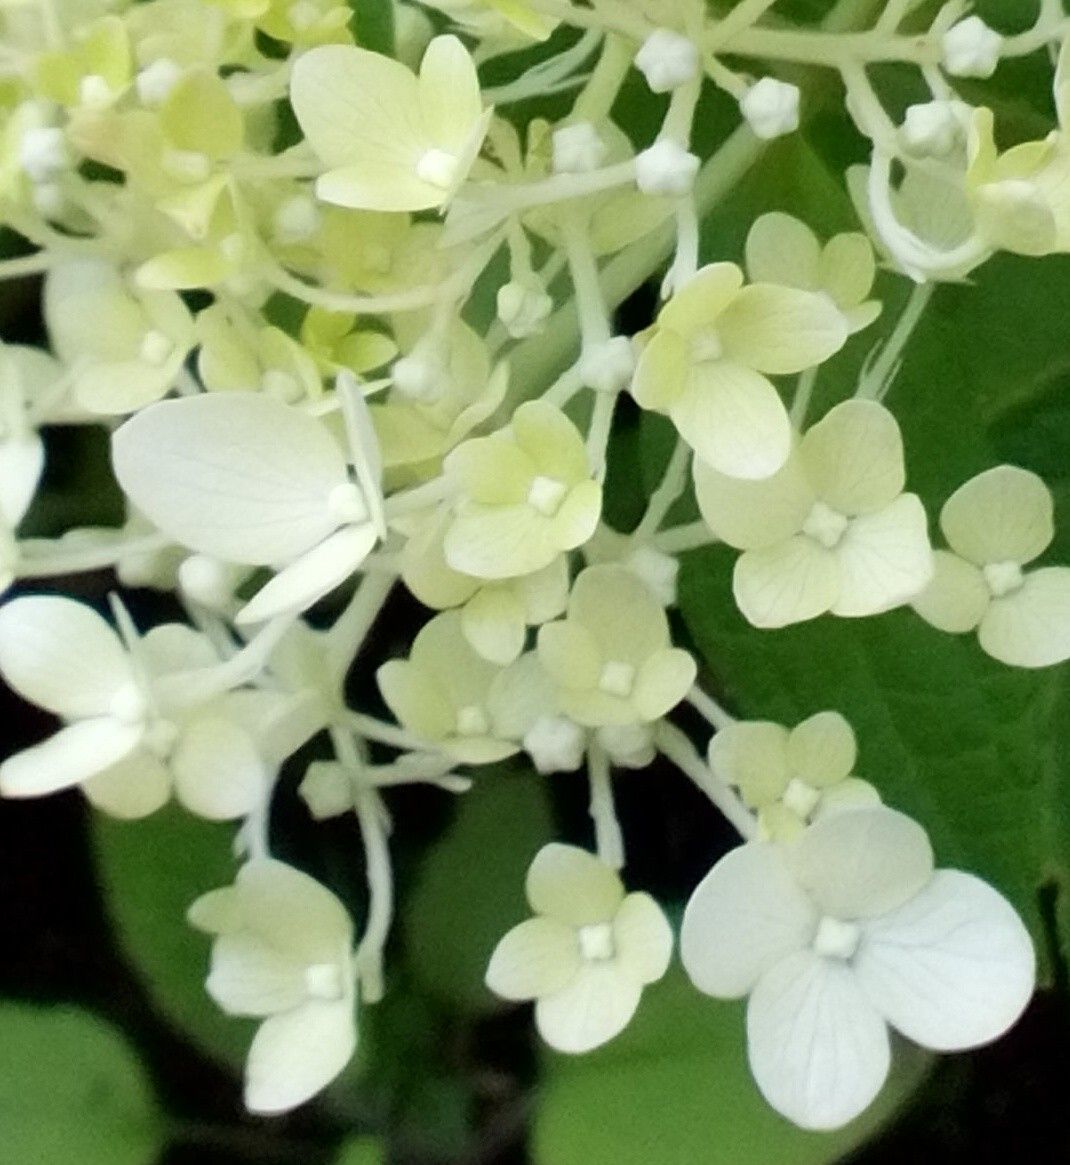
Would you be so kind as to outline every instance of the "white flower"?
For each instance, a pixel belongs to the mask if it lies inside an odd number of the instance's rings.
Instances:
[[[1041,479],[1029,471],[1003,464],[986,471],[964,484],[949,498],[940,515],[940,525],[951,550],[935,552],[935,574],[929,586],[912,602],[915,610],[930,624],[949,633],[977,630],[981,647],[991,656],[1014,667],[1045,667],[1070,658],[1070,568],[1059,566],[1022,570],[1048,547],[1054,538],[1052,495]]]
[[[907,602],[927,586],[933,571],[926,516],[919,498],[903,491],[905,475],[901,437],[894,417],[878,403],[854,399],[838,405],[804,435],[781,470],[764,481],[743,481],[725,476],[695,459],[694,472],[699,508],[712,531],[726,543],[744,551],[735,566],[733,590],[742,614],[757,627],[778,627],[816,617],[825,612],[850,617],[876,614]]]
[[[800,92],[797,86],[766,76],[750,87],[742,97],[739,103],[742,114],[756,136],[766,141],[795,132],[799,125]]]
[[[352,954],[353,927],[347,912],[335,896],[310,877],[275,860],[256,860],[241,868],[234,885],[207,893],[189,907],[190,924],[214,936],[207,988],[211,997],[229,1014],[263,1019],[251,1046],[245,1073],[245,1101],[251,1112],[282,1113],[307,1101],[338,1075],[352,1057],[357,1043],[355,975]]]
[[[701,62],[698,46],[689,38],[670,29],[660,28],[649,35],[635,56],[635,66],[644,76],[650,89],[656,93],[669,92],[693,80],[699,73]]]
[[[592,854],[567,845],[552,843],[539,850],[527,874],[526,895],[536,917],[522,923],[502,937],[492,956],[486,975],[487,986],[503,998],[520,1001],[535,1000],[535,1022],[542,1039],[561,1052],[580,1053],[592,1050],[618,1035],[634,1015],[644,986],[661,978],[667,969],[673,945],[672,931],[659,906],[647,893],[626,893],[616,873]]]
[[[882,807],[835,814],[815,822],[792,847],[752,841],[723,857],[699,885],[686,908],[681,935],[682,964],[702,992],[727,999],[746,997],[749,1065],[763,1094],[772,1106],[803,1128],[831,1130],[861,1114],[878,1093],[890,1069],[889,1025],[915,1043],[942,1052],[988,1043],[1008,1029],[1023,1011],[1034,987],[1035,956],[1026,928],[1006,900],[976,876],[953,870],[934,871],[931,848],[922,828],[900,813]]]
[[[986,24],[980,17],[973,15],[957,23],[943,35],[942,44],[943,66],[949,74],[959,77],[987,78],[992,76],[999,63],[1003,46],[1003,38]]]
[[[345,457],[331,433],[314,417],[256,392],[209,394],[162,402],[142,411],[119,429],[113,437],[113,461],[118,481],[132,503],[169,537],[190,549],[225,562],[275,567],[278,572],[237,615],[238,623],[251,623],[304,609],[346,580],[360,567],[382,532],[378,455],[362,395],[358,391],[342,391],[357,481],[351,481]]]
[[[63,597],[33,596],[15,599],[0,609],[0,675],[24,698],[62,718],[66,724],[45,742],[9,757],[0,767],[0,792],[9,797],[35,797],[78,785],[97,808],[120,818],[141,818],[158,810],[174,793],[187,810],[216,821],[245,816],[263,803],[276,767],[319,727],[289,697],[269,691],[234,691],[207,701],[182,679],[182,673],[200,674],[220,663],[207,638],[180,624],[158,626],[139,639],[132,655],[115,632],[93,609]]]
[[[61,376],[61,367],[54,359],[38,349],[17,345],[0,345],[0,528],[13,533],[27,512],[36,492],[45,463],[45,448],[37,427],[49,415],[41,416],[41,406]]]

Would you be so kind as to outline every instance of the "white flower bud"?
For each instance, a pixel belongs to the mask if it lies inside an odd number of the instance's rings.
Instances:
[[[942,42],[943,66],[948,73],[957,77],[989,78],[998,67],[1004,39],[976,16],[971,16],[955,25],[944,34]]]
[[[953,103],[946,101],[933,101],[910,106],[907,110],[899,134],[904,150],[915,157],[944,157],[954,149],[961,139],[962,128]]]
[[[135,86],[138,97],[144,105],[151,107],[162,105],[182,77],[183,71],[180,65],[168,58],[160,58],[148,65],[137,74]]]
[[[318,230],[322,220],[321,212],[313,199],[305,195],[296,195],[280,205],[275,214],[274,221],[274,231],[276,238],[283,242],[296,242],[308,240]]]
[[[67,204],[66,196],[60,183],[54,182],[45,182],[34,186],[32,196],[34,208],[46,219],[55,219],[61,216]]]
[[[530,756],[537,770],[544,774],[561,771],[576,771],[582,763],[586,746],[586,733],[575,722],[563,717],[541,717],[523,737],[523,747]]]
[[[665,607],[675,606],[677,597],[677,579],[679,571],[679,563],[677,559],[648,545],[639,545],[634,548],[624,562],[645,584],[658,601]]]
[[[107,107],[116,96],[104,77],[98,74],[89,74],[81,79],[79,86],[79,105],[92,109],[101,109]]]
[[[19,146],[19,165],[33,183],[48,183],[70,167],[72,160],[63,131],[55,127],[30,128],[23,134]]]
[[[305,803],[314,820],[322,820],[342,815],[354,808],[354,791],[350,780],[341,766],[337,762],[311,762],[297,791]]]
[[[617,336],[584,352],[579,369],[583,383],[596,391],[607,392],[617,392],[623,390],[630,382],[634,373],[636,361],[631,342],[627,337]]]
[[[180,589],[189,599],[213,611],[221,611],[227,608],[233,600],[235,588],[247,570],[204,554],[193,554],[184,559],[178,569],[178,581]]]
[[[438,400],[448,388],[448,370],[435,350],[425,347],[418,348],[411,353],[396,360],[391,369],[394,386],[401,395],[417,403],[431,404]]]
[[[669,29],[658,29],[649,36],[639,50],[635,58],[635,66],[644,76],[651,90],[656,93],[669,92],[699,76],[700,56],[698,48],[689,38]]]
[[[648,724],[635,723],[626,725],[616,725],[599,728],[596,734],[598,742],[608,755],[613,765],[617,767],[640,769],[647,767],[654,759],[656,752],[654,744],[652,726]]]
[[[636,156],[636,184],[641,192],[648,195],[682,196],[690,192],[699,169],[700,159],[669,138],[664,138]]]
[[[497,316],[513,339],[522,339],[537,333],[548,318],[553,308],[553,301],[540,284],[529,281],[513,280],[500,288],[497,294]]]
[[[552,137],[552,168],[555,173],[585,173],[595,170],[602,164],[607,148],[592,124],[588,122],[581,122],[562,127],[554,131]]]
[[[764,140],[770,140],[793,132],[798,128],[800,92],[797,86],[766,76],[750,87],[739,102],[742,114],[756,136]]]

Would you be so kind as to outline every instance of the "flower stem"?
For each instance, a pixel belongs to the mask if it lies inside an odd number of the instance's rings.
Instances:
[[[625,863],[623,839],[614,804],[609,761],[606,752],[596,743],[592,743],[587,752],[587,763],[590,792],[589,811],[594,826],[597,855],[605,864],[616,870],[622,869]]]
[[[708,797],[746,841],[755,838],[757,831],[757,819],[746,807],[733,788],[716,776],[702,760],[694,746],[681,730],[666,722],[662,722],[656,729],[656,743],[658,748],[681,772],[692,780]]]

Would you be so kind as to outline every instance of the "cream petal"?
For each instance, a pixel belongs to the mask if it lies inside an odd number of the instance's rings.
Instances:
[[[527,631],[522,602],[514,590],[491,585],[481,588],[462,609],[462,624],[466,639],[479,655],[495,664],[508,665],[518,657],[523,649]]]
[[[753,808],[767,804],[781,796],[792,776],[787,750],[789,735],[784,726],[766,721],[736,721],[717,731],[710,743],[708,753],[710,767],[718,777],[739,789],[746,803]]]
[[[574,582],[568,605],[569,619],[591,633],[604,658],[629,662],[639,667],[655,652],[668,647],[670,640],[668,621],[663,609],[653,597],[649,589],[634,572],[616,564],[603,564],[589,567],[582,571]]]
[[[584,850],[559,843],[550,843],[541,849],[531,864],[526,878],[526,892],[529,903],[536,913],[576,927],[611,921],[624,898],[624,889],[616,872],[592,854]]]
[[[631,698],[632,705],[642,720],[652,722],[660,719],[683,700],[694,683],[697,675],[697,666],[691,655],[683,649],[672,648],[659,651],[646,660],[639,670]]]
[[[730,546],[743,550],[756,549],[781,543],[800,531],[816,499],[807,479],[801,460],[794,451],[780,469],[770,476],[759,480],[747,480],[720,473],[696,456],[692,462],[697,501],[702,517],[715,535]]]
[[[961,486],[946,502],[940,515],[940,526],[952,550],[977,565],[1010,561],[1024,564],[1034,559],[1050,544],[1054,536],[1052,497],[1046,485],[1036,474],[1010,465],[1001,465],[983,472]]]
[[[304,1103],[329,1084],[344,1068],[356,1050],[357,1039],[353,998],[335,1002],[310,1001],[300,1007],[269,1018],[259,1028],[250,1050],[245,1073],[245,1103],[251,1112],[269,1114],[287,1111]]]
[[[493,580],[519,577],[549,565],[563,548],[554,521],[538,513],[525,503],[513,505],[487,506],[472,503],[453,519],[444,539],[445,558],[454,570],[482,579]]]
[[[927,587],[911,601],[912,607],[919,616],[937,629],[948,633],[959,634],[974,630],[984,617],[992,598],[980,568],[955,554],[945,550],[936,550],[933,555],[934,571],[933,577]]]
[[[695,889],[685,909],[680,936],[680,956],[686,972],[700,991],[719,998],[741,998],[752,990],[761,977],[785,958],[810,944],[819,919],[809,898],[798,886],[779,848],[767,842],[748,842],[722,857]]]
[[[266,1017],[301,1005],[306,1000],[305,965],[284,953],[277,951],[256,937],[245,933],[220,935],[213,943],[206,990],[215,1003],[230,1016]]]
[[[554,918],[538,917],[526,921],[513,928],[500,940],[493,953],[486,974],[486,984],[491,991],[506,1000],[523,1001],[549,996],[564,989],[579,975],[582,963],[576,929]]]
[[[459,39],[451,35],[437,36],[429,43],[420,65],[418,88],[424,127],[429,138],[437,147],[457,153],[463,148],[474,126],[480,119],[483,113],[479,82],[472,57]]]
[[[768,284],[753,284],[740,291],[717,321],[717,330],[727,358],[753,370],[770,375],[795,373],[822,363],[842,347],[849,335],[843,315],[827,296],[796,289]]]
[[[791,955],[763,976],[750,998],[747,1010],[747,1035],[749,1064],[762,1094],[776,1110],[804,1129],[829,1130],[841,1127],[865,1110],[881,1089],[890,1068],[890,1048],[886,1024],[862,994],[849,967],[840,961],[825,961],[808,951]]]
[[[166,766],[155,756],[144,749],[138,748],[131,754],[83,782],[82,789],[86,797],[95,808],[119,819],[134,820],[146,817],[163,807],[171,797],[172,777]]]
[[[892,1026],[917,1044],[938,1051],[954,1051],[986,1043],[1003,1034],[1020,1017],[1035,987],[1035,954],[1029,934],[1012,906],[988,884],[969,874],[940,869],[921,892],[894,911],[867,924],[853,964],[858,981],[867,998]]]
[[[804,435],[798,452],[810,482],[818,497],[835,510],[846,515],[864,514],[882,509],[901,494],[905,481],[905,472],[902,440],[898,424],[888,410],[874,401],[852,399],[837,405]]]
[[[191,812],[208,820],[232,820],[247,815],[262,804],[268,791],[268,772],[252,737],[238,725],[222,717],[209,714],[199,716],[184,726],[171,759],[177,799]]]
[[[301,871],[273,859],[256,859],[245,863],[236,879],[243,928],[260,938],[276,950],[306,964],[333,963],[349,948],[352,940],[353,926],[346,909],[335,895],[317,881]]]
[[[735,264],[722,262],[706,265],[671,298],[658,315],[657,324],[660,329],[666,329],[687,338],[713,324],[739,291],[743,283],[743,273]]]
[[[456,709],[434,679],[406,660],[393,660],[381,665],[376,674],[377,683],[384,699],[391,711],[401,724],[429,740],[440,740],[450,735],[455,729]]]
[[[575,980],[566,988],[554,994],[539,999],[535,1006],[535,1022],[540,1035],[552,1047],[559,1051],[574,1054],[587,1052],[606,1043],[621,1032],[635,1013],[641,997],[641,985],[612,962],[590,963],[583,966]]]
[[[751,282],[777,284],[808,290],[818,290],[821,249],[818,239],[811,229],[795,217],[782,212],[771,212],[762,215],[755,221],[748,234],[745,248],[747,273]]]
[[[673,933],[662,909],[650,895],[640,892],[627,894],[612,923],[618,965],[631,977],[645,985],[656,981],[663,977],[669,967],[673,945]]]
[[[78,785],[120,761],[137,747],[143,732],[142,725],[127,725],[107,717],[84,720],[61,729],[43,743],[8,757],[0,766],[0,795],[12,798],[24,798],[40,796]]]
[[[663,412],[667,412],[685,390],[691,365],[687,341],[677,332],[670,330],[658,330],[640,352],[630,390],[636,401],[644,408]]]
[[[807,718],[791,731],[787,744],[787,755],[792,773],[814,788],[826,788],[841,781],[851,773],[857,758],[857,745],[854,732],[847,720],[837,711],[824,711]]]
[[[1012,666],[1034,668],[1051,666],[1070,658],[1070,567],[1048,567],[1029,572],[1020,590],[992,600],[980,624],[979,638],[982,648],[992,657]]]
[[[824,914],[843,920],[875,918],[907,902],[926,886],[933,874],[933,852],[927,836],[920,825],[899,812],[881,806],[823,817],[812,823],[786,857],[796,878]]]
[[[738,478],[759,479],[771,476],[783,466],[791,451],[791,428],[787,412],[774,386],[763,375],[733,361],[715,360],[692,365],[683,393],[670,405],[669,413],[683,438],[705,462],[721,473]]]
[[[18,526],[33,500],[45,463],[45,451],[43,441],[34,433],[21,438],[8,438],[0,443],[0,523],[13,530]]]
[[[866,235],[858,232],[852,232],[838,235],[831,239],[822,252],[820,263],[820,283],[822,288],[830,294],[836,304],[847,313],[862,304],[870,293],[876,274],[876,265],[873,247]],[[874,304],[878,313],[880,304]]]
[[[741,612],[752,625],[764,628],[776,628],[814,618],[829,610],[839,594],[840,571],[835,556],[807,536],[798,536],[770,547],[745,551],[737,561],[733,576],[733,594]]]
[[[858,617],[883,612],[907,602],[924,590],[933,575],[933,557],[927,529],[927,516],[919,499],[913,494],[903,494],[882,510],[853,519],[834,553],[839,571],[839,595],[831,607],[832,614],[847,617]]]

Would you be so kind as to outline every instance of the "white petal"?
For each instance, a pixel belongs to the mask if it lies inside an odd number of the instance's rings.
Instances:
[[[827,296],[772,284],[753,284],[742,289],[717,320],[717,329],[727,357],[748,368],[770,375],[794,373],[821,363],[841,348],[848,337],[847,325],[842,314]]]
[[[711,740],[708,752],[710,766],[720,779],[738,788],[749,805],[758,806],[780,797],[791,778],[787,750],[789,734],[783,726],[767,721],[736,721],[719,730]]]
[[[738,559],[733,576],[733,593],[740,611],[752,625],[764,628],[781,627],[813,618],[827,611],[837,599],[840,574],[836,557],[807,536],[797,536],[771,547],[747,551]]]
[[[670,963],[673,945],[673,932],[662,909],[650,895],[639,891],[626,896],[613,921],[613,936],[618,964],[633,978],[643,984],[655,982],[665,974]]]
[[[491,586],[482,587],[462,608],[462,624],[467,641],[480,656],[490,661],[504,666],[513,662],[523,650],[526,633],[525,613],[521,598],[514,589]]]
[[[83,782],[82,789],[86,797],[96,809],[122,820],[136,820],[149,816],[169,801],[172,789],[171,775],[165,765],[153,754],[142,748],[137,748],[134,752]]]
[[[370,518],[379,536],[384,539],[387,533],[385,514],[383,508],[383,464],[380,446],[366,399],[355,377],[347,370],[343,370],[338,376],[337,391],[341,400],[351,458],[357,477],[369,508]]]
[[[776,473],[763,479],[751,480],[728,476],[713,469],[699,457],[694,457],[693,468],[696,495],[701,515],[714,534],[729,545],[742,550],[760,548],[781,542],[800,531],[816,500],[805,474],[801,460],[794,452]]]
[[[587,851],[559,843],[550,843],[541,849],[531,864],[526,879],[526,894],[532,909],[537,913],[577,927],[611,921],[624,897],[624,889],[616,872]]]
[[[288,565],[263,587],[239,612],[235,621],[242,625],[262,622],[280,615],[303,611],[349,578],[361,565],[374,546],[378,536],[371,523],[343,527]]]
[[[283,1112],[299,1106],[318,1093],[340,1074],[355,1052],[357,1041],[353,999],[347,998],[338,1002],[309,1002],[296,1009],[271,1017],[260,1026],[251,1046],[245,1072],[245,1102],[250,1111],[267,1114]]]
[[[891,1060],[886,1024],[863,996],[849,967],[840,961],[825,961],[809,952],[800,952],[781,962],[760,980],[749,1001],[747,1012],[748,1055],[751,1069],[762,1094],[774,1108],[803,1129],[828,1130],[847,1124],[873,1101],[886,1079]]]
[[[582,963],[576,929],[552,918],[538,917],[526,921],[513,928],[497,944],[486,973],[486,985],[496,994],[505,999],[521,1001],[539,998],[561,991],[571,983],[579,973]]]
[[[142,734],[141,725],[126,725],[107,717],[84,720],[61,729],[43,743],[11,756],[0,765],[0,795],[15,798],[36,797],[74,786],[103,771],[129,754],[138,744]]]
[[[641,986],[635,979],[624,973],[612,962],[586,964],[572,983],[563,990],[538,1000],[535,1007],[536,1026],[543,1039],[558,1051],[575,1054],[591,1051],[618,1035],[634,1015],[641,996]]]
[[[839,404],[807,432],[801,441],[799,453],[806,467],[809,479],[818,496],[835,510],[850,515],[868,513],[888,505],[903,491],[905,472],[901,434],[897,423],[889,411],[877,402],[853,399]]]
[[[12,600],[0,609],[0,671],[7,683],[26,699],[58,715],[73,718],[106,715],[117,692],[134,679],[125,650],[117,634],[99,614],[85,604],[57,596],[29,596]]]
[[[171,759],[177,798],[189,811],[209,820],[230,820],[247,815],[260,805],[267,793],[268,773],[251,736],[230,720],[208,714],[194,719],[183,728]]]
[[[941,513],[940,524],[951,548],[963,557],[979,565],[1009,561],[1025,564],[1039,555],[1051,542],[1054,536],[1052,496],[1038,475],[1013,466],[1001,465],[985,471],[964,484],[949,498]]]
[[[190,548],[225,560],[250,565],[267,565],[289,561],[319,543],[341,523],[327,504],[332,491],[348,481],[343,455],[329,432],[319,421],[270,397],[249,393],[218,393],[161,402],[144,410],[121,427],[113,437],[113,463],[120,484],[132,503],[168,536]]]
[[[780,212],[762,214],[755,222],[748,233],[745,249],[747,274],[752,282],[770,283],[811,290],[817,289],[821,251],[820,245],[812,230],[793,216]]]
[[[847,617],[858,617],[883,612],[907,602],[923,591],[932,577],[934,568],[925,510],[915,494],[903,494],[884,509],[852,520],[834,552],[839,569],[839,595],[831,607],[832,614]]]
[[[718,861],[692,894],[685,910],[680,937],[681,962],[697,989],[718,998],[740,998],[752,990],[759,978],[785,957],[805,947],[812,939],[818,920],[814,906],[798,886],[779,849],[768,842],[750,842],[735,849]]]
[[[669,413],[684,440],[713,468],[726,475],[749,479],[767,478],[778,471],[787,460],[791,446],[791,428],[787,412],[772,383],[762,375],[740,364],[724,359],[692,366],[684,391],[670,406]]]
[[[787,744],[787,752],[793,773],[813,787],[822,789],[841,781],[851,773],[857,758],[857,745],[855,735],[848,721],[837,711],[824,711],[816,714],[801,722],[791,731]]]
[[[236,879],[243,925],[279,950],[309,964],[334,962],[349,945],[352,937],[352,923],[345,908],[336,896],[314,879],[294,868],[274,859],[256,859],[243,866]]]
[[[823,913],[842,920],[874,918],[907,902],[927,884],[933,873],[933,855],[929,840],[921,826],[901,813],[881,806],[825,816],[811,824],[787,856],[798,883],[811,895]]]
[[[1028,932],[1016,912],[1002,896],[980,879],[960,871],[940,870],[919,894],[896,910],[867,924],[854,965],[862,990],[890,1024],[914,1042],[937,1051],[958,1050],[986,1043],[1003,1034],[1019,1017],[1031,997],[1035,983],[1035,954]]]
[[[0,522],[14,531],[25,514],[33,498],[44,467],[45,453],[43,442],[37,434],[32,434],[20,439],[8,439],[0,443]]]
[[[210,969],[206,984],[208,995],[228,1014],[238,1016],[267,1016],[299,1006],[307,997],[304,964],[249,934],[222,934],[212,945]]]
[[[991,594],[978,567],[950,551],[938,550],[933,553],[934,575],[926,588],[912,600],[911,605],[918,615],[931,625],[946,633],[959,634],[976,629],[991,602]]]
[[[1020,590],[992,601],[980,624],[979,637],[982,648],[991,656],[1009,665],[1033,668],[1050,666],[1070,658],[1070,567],[1048,567],[1029,572]]]

